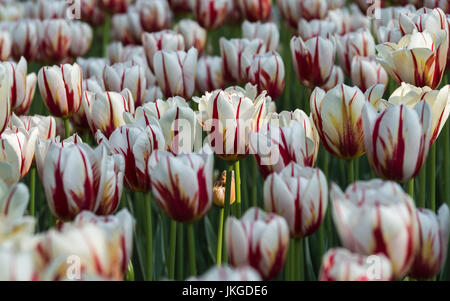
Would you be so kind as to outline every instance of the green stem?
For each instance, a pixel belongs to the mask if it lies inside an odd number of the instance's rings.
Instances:
[[[430,208],[432,211],[436,211],[436,144],[434,143],[431,147],[430,151],[429,168],[430,176],[429,174],[430,184]]]
[[[152,218],[151,197],[151,193],[149,192],[145,194],[145,198],[144,202],[145,202],[146,224],[146,233],[147,243],[146,248],[147,246],[146,259],[146,278],[147,282],[152,280],[153,270],[153,243],[152,222]]]
[[[220,208],[219,219],[219,226],[217,243],[217,247],[216,262],[218,267],[222,266],[221,265],[222,257],[222,250],[223,238],[224,218],[224,208]]]
[[[30,197],[29,212],[31,216],[35,216],[35,194],[36,172],[36,168],[33,166],[30,171]]]
[[[292,281],[294,281],[296,276],[296,265],[295,258],[296,258],[295,254],[296,252],[295,241],[294,239],[290,239],[289,251],[290,263],[290,276],[289,280]]]
[[[427,170],[426,165],[424,165],[419,175],[419,190],[418,201],[417,203],[419,208],[425,208],[426,192],[426,184]]]
[[[408,183],[408,194],[412,197],[410,198],[414,199],[414,178],[411,178]]]
[[[450,122],[446,122],[448,123],[444,126],[444,130],[442,134],[443,135],[444,149],[444,164],[443,168],[444,174],[444,195],[447,203],[450,207],[450,184],[449,186],[450,180]]]
[[[65,135],[65,138],[69,138],[70,136],[70,122],[68,118],[64,118]]]
[[[134,281],[135,279],[134,269],[133,266],[131,259],[128,264],[128,266],[125,276],[125,281]]]
[[[103,56],[106,57],[107,55],[107,47],[109,43],[110,31],[110,21],[111,17],[110,13],[106,12],[105,13],[105,17],[103,31]]]
[[[239,161],[236,161],[234,164],[235,178],[235,185],[236,199],[237,213],[237,218],[240,218],[241,216],[241,190],[240,171],[240,165]]]
[[[195,249],[194,230],[193,223],[189,223],[188,225],[187,223],[187,232],[188,238],[189,252],[190,272],[191,276],[195,276],[197,273],[196,264]]]
[[[348,163],[348,168],[347,172],[348,176],[348,181],[347,186],[353,183],[354,181],[354,160],[349,160]]]
[[[224,221],[228,218],[230,210],[231,189],[232,178],[233,166],[231,163],[228,163],[228,166],[226,174],[226,182],[225,193],[224,214]],[[227,260],[227,252],[225,244],[223,242],[223,234],[222,236],[223,260],[226,264]]]
[[[176,267],[177,271],[177,279],[179,280],[183,280],[184,278],[184,273],[183,269],[184,265],[183,254],[184,256],[184,237],[183,226],[181,223],[177,229],[178,234],[177,241],[177,263]]]
[[[252,176],[252,198],[252,202],[254,207],[257,207],[257,199],[258,195],[257,190],[257,182],[258,170],[257,164],[255,158],[253,164],[251,164],[252,168],[251,170]]]
[[[354,179],[356,182],[359,178],[359,157],[354,159],[355,163],[354,161]]]
[[[295,251],[296,249],[295,256],[295,264],[297,272],[296,275],[296,280],[299,281],[303,281],[304,279],[304,257],[303,240],[300,238],[296,238],[295,241]]]
[[[170,280],[174,280],[175,270],[175,263],[176,243],[177,227],[177,223],[175,220],[171,220],[170,225],[170,241],[169,262],[169,267],[168,276]]]

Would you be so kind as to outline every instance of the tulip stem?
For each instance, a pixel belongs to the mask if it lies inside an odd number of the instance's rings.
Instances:
[[[171,220],[170,225],[170,241],[169,262],[169,267],[168,276],[170,280],[174,280],[175,270],[175,263],[176,243],[177,227],[177,223],[175,220]]]
[[[429,163],[429,167],[430,177],[429,175],[430,181],[430,208],[434,213],[436,210],[436,145],[435,143],[431,146]]]
[[[223,222],[228,218],[230,210],[231,190],[233,166],[231,163],[228,163],[228,166],[226,174],[225,198],[224,209],[224,219],[221,221]],[[223,231],[222,233],[222,240],[223,256],[223,260],[226,264],[227,260],[227,252],[225,244],[223,242]]]
[[[30,216],[35,216],[35,192],[36,174],[36,168],[33,166],[30,171],[30,197],[29,212]]]
[[[135,279],[135,277],[133,265],[131,260],[129,260],[126,273],[125,276],[125,281],[134,281]]]
[[[146,193],[144,202],[145,202],[146,221],[147,233],[146,238],[147,236],[147,260],[146,265],[147,263],[146,272],[146,278],[147,282],[152,280],[153,270],[153,244],[152,221],[151,198],[151,193],[149,192],[147,193]]]
[[[235,177],[235,186],[236,198],[236,202],[235,206],[237,206],[237,218],[240,218],[241,216],[241,190],[240,171],[240,165],[239,161],[235,161],[234,165]]]
[[[303,281],[304,279],[304,259],[303,240],[300,238],[296,238],[295,241],[295,264],[297,272],[296,273],[296,280],[299,281]]]
[[[425,208],[426,190],[426,164],[422,169],[419,175],[419,193],[417,205],[421,208]]]
[[[221,265],[222,257],[222,245],[223,241],[224,213],[224,207],[220,208],[219,219],[219,226],[217,243],[217,247],[216,262],[218,267],[222,266]]]
[[[252,183],[253,181],[252,190],[252,202],[254,207],[257,207],[257,173],[258,173],[256,160],[253,160],[252,169],[251,168],[252,178]]]
[[[446,199],[447,204],[450,206],[450,185],[449,187],[450,179],[450,140],[449,142],[450,136],[450,122],[446,122],[448,123],[444,126],[443,136],[444,148],[444,164],[443,168],[444,174],[444,195]]]
[[[104,26],[103,29],[103,56],[106,57],[107,55],[107,48],[109,43],[110,31],[110,20],[111,16],[109,12],[105,12]]]
[[[408,183],[408,192],[412,199],[414,199],[414,178],[411,178]]]
[[[183,226],[181,223],[177,228],[178,235],[177,240],[177,267],[176,265],[177,273],[177,279],[179,280],[183,280],[184,278],[184,273],[183,268],[184,262],[183,258],[184,252],[184,231]]]
[[[65,134],[65,138],[69,138],[70,136],[70,122],[68,118],[64,118],[64,122]]]
[[[348,185],[352,184],[354,181],[354,160],[348,160]]]
[[[189,252],[190,268],[190,272],[191,276],[195,276],[197,273],[196,264],[195,249],[194,230],[193,223],[188,223],[187,226],[188,243],[189,247]]]

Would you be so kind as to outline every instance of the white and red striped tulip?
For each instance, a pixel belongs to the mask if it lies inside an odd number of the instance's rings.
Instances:
[[[33,16],[42,19],[40,20],[53,19],[61,19],[65,17],[66,11],[66,4],[64,1],[58,0],[40,0],[35,3],[35,8],[34,12],[30,12],[30,13],[35,15]]]
[[[53,116],[58,117],[66,118],[77,112],[81,106],[82,90],[82,71],[79,65],[75,63],[72,65],[66,64],[58,66],[46,66],[40,69],[38,76],[39,89],[45,105]]]
[[[351,66],[354,56],[367,57],[375,57],[375,42],[373,37],[369,30],[365,29],[357,32],[351,32],[341,36],[336,35],[336,50],[339,63],[343,70],[346,75],[351,75]]]
[[[308,40],[304,41],[299,37],[294,36],[290,42],[290,46],[294,69],[298,78],[302,84],[308,87],[323,86],[329,79],[333,69],[335,58],[335,45],[333,41],[319,37],[315,37]]]
[[[400,278],[408,272],[414,260],[418,242],[418,228],[414,203],[410,196],[404,192],[398,183],[376,179],[367,182],[359,181],[347,187],[345,194],[336,184],[332,184],[331,193],[333,219],[343,246],[351,251],[364,255],[374,255],[383,254],[391,261],[394,279]]]
[[[421,208],[416,210],[416,214],[419,230],[419,243],[418,248],[414,262],[409,273],[409,275],[417,279],[427,279],[432,277],[439,273],[443,267],[446,261],[449,237],[450,221],[450,214],[448,205],[444,204],[439,208],[437,216],[432,210]]]
[[[71,44],[72,38],[71,33],[71,29],[68,21],[64,19],[48,19],[43,21],[40,27],[40,32],[39,36],[40,42],[40,55],[46,60],[58,62],[64,59],[68,56]]]
[[[108,12],[114,14],[121,13],[125,13],[130,5],[132,4],[133,0],[97,0],[97,5]]]
[[[195,277],[188,278],[187,281],[262,281],[261,277],[256,270],[249,266],[244,266],[236,268],[233,268],[227,265],[219,267],[212,267],[206,272],[202,275]]]
[[[17,223],[18,226],[23,223],[24,232],[29,232],[30,234],[33,232],[34,222],[33,218],[28,217],[24,217],[27,207],[29,199],[29,192],[27,186],[22,183],[18,183],[11,186],[6,184],[1,178],[0,181],[0,244],[10,237],[8,237],[7,227],[3,227],[4,225]],[[13,232],[8,233],[13,235]]]
[[[364,137],[362,121],[362,110],[366,100],[364,95],[358,87],[351,87],[344,84],[340,84],[327,92],[317,87],[312,93],[310,98],[311,114],[323,145],[328,152],[335,156],[346,160],[350,160],[359,157],[365,152],[364,147]]]
[[[276,24],[272,22],[261,23],[260,21],[252,23],[245,20],[242,24],[242,34],[244,39],[248,39],[250,40],[255,39],[259,39],[263,40],[265,45],[266,51],[273,51],[277,50],[279,44],[279,40],[280,36],[278,28]]]
[[[272,213],[266,213],[259,208],[253,207],[248,210],[239,221],[234,217],[228,217],[226,224],[226,245],[228,252],[229,262],[235,267],[250,266],[256,269],[265,280],[273,279],[280,273],[285,261],[289,244],[289,228],[284,218]]]
[[[247,20],[252,22],[259,21],[265,21],[269,20],[271,15],[272,1],[270,0],[237,0],[237,4],[240,10],[243,17]]]
[[[18,115],[23,115],[28,113],[30,109],[35,93],[37,84],[37,77],[35,73],[31,73],[26,76],[26,88],[23,102],[17,107],[14,109],[14,113]]]
[[[226,83],[223,72],[223,63],[221,57],[213,56],[203,56],[199,58],[197,65],[196,80],[196,88],[200,93],[211,92],[217,89],[223,89]]]
[[[0,31],[0,60],[2,61],[6,61],[10,57],[12,50],[12,38],[9,32],[7,31]]]
[[[43,116],[39,115],[27,116],[23,115],[19,116],[12,114],[11,119],[11,124],[13,127],[20,128],[24,129],[29,132],[34,128],[38,128],[38,137],[44,140],[56,137],[56,122],[54,117],[50,116]]]
[[[150,176],[147,166],[150,157],[153,151],[159,149],[164,149],[165,145],[165,140],[161,129],[157,121],[153,119],[151,124],[145,127],[141,127],[128,125],[118,127],[111,135],[108,140],[101,132],[97,132],[96,137],[98,143],[104,143],[112,153],[124,155],[125,160],[125,183],[128,188],[137,191],[149,191],[151,187]]]
[[[409,84],[402,83],[402,85],[394,91],[388,99],[389,103],[395,104],[397,105],[404,104],[411,108],[412,108],[420,101],[424,100],[429,104],[432,114],[432,125],[430,141],[430,147],[438,137],[449,116],[450,110],[450,85],[446,85],[439,90],[433,90],[428,87],[418,88]]]
[[[103,10],[102,11],[98,5],[97,7],[97,0],[81,0],[81,17],[83,21],[85,21],[94,26],[97,26],[103,24],[105,19],[105,14]]]
[[[93,93],[86,90],[83,94],[83,108],[91,131],[94,135],[98,131],[102,132],[105,136],[109,138],[113,131],[120,126],[125,125],[123,114],[127,112],[134,114],[134,102],[131,93],[128,89],[124,89],[121,93],[111,92]]]
[[[203,27],[208,30],[216,29],[221,26],[224,22],[227,15],[228,10],[229,0],[189,0],[189,5],[192,11],[197,22]]]
[[[442,30],[445,30],[449,34],[449,29],[448,25],[445,21],[446,15],[441,8],[438,7],[434,9],[423,8],[413,13],[406,14],[402,13],[399,15],[398,22],[398,27],[402,33],[402,35],[413,34],[415,31],[420,32],[427,32],[431,34],[433,38]]]
[[[377,28],[377,37],[378,43],[382,44],[387,42],[398,43],[403,36],[402,32],[401,31],[398,27],[393,26],[391,27],[381,26]]]
[[[297,0],[277,0],[277,6],[283,18],[287,23],[287,24],[293,28],[297,28],[298,23],[301,18],[301,11],[300,2]]]
[[[356,6],[351,4],[349,8],[345,7],[340,9],[330,10],[327,15],[326,20],[333,21],[336,25],[336,34],[342,35],[353,32],[363,29],[371,29],[371,23],[370,18],[366,16],[366,14],[361,12]]]
[[[271,98],[275,100],[281,95],[284,89],[285,83],[284,79],[285,73],[284,63],[281,56],[275,51],[271,51],[261,55],[256,55],[253,59],[249,71],[249,82],[257,86],[259,94],[265,91]]]
[[[154,102],[159,99],[162,99],[163,97],[163,93],[159,86],[150,86],[146,91],[144,99],[144,104]]]
[[[86,23],[82,22],[71,22],[70,25],[71,34],[72,38],[69,52],[72,57],[81,57],[87,54],[91,46],[93,38],[93,31],[90,25]]]
[[[424,0],[424,6],[430,8],[436,8],[438,7],[442,9],[446,14],[450,14],[450,3],[446,0]]]
[[[382,66],[372,58],[362,57],[358,56],[354,56],[352,61],[350,74],[351,74],[352,83],[363,91],[365,92],[368,88],[375,85],[380,84],[384,85],[386,87],[388,83],[388,75]]]
[[[368,159],[371,167],[378,176],[387,179],[404,182],[416,176],[420,171],[426,160],[430,144],[431,131],[432,127],[432,113],[430,107],[427,102],[421,101],[411,108],[403,104],[390,106],[378,113],[371,104],[366,104],[363,109],[362,114],[362,125],[364,129],[364,141],[366,153]]]
[[[225,78],[229,81],[239,83],[248,81],[248,72],[254,55],[258,54],[262,54],[266,52],[265,49],[264,41],[260,39],[255,39],[251,40],[245,39],[232,39],[228,40],[222,37],[220,40],[220,49],[223,62],[223,69]]]
[[[174,31],[170,30],[163,30],[163,31],[152,33],[144,33],[142,36],[142,42],[147,60],[150,69],[154,71],[154,56],[157,52],[162,50],[171,51],[181,51],[185,50],[185,43],[183,35],[179,34]]]
[[[15,59],[20,59],[21,56],[25,57],[28,61],[33,61],[37,56],[39,49],[39,31],[41,26],[41,22],[37,20],[21,20],[20,22],[16,22],[15,24],[11,26],[12,48],[12,53]]]
[[[140,24],[138,14],[136,10],[130,8],[130,11],[127,13],[116,14],[112,15],[111,20],[111,25],[110,36],[112,40],[119,41],[126,45],[132,44],[139,43],[141,35],[143,31]]]
[[[192,48],[187,51],[159,51],[154,55],[153,62],[156,77],[158,84],[166,97],[176,96],[180,96],[186,99],[191,98],[195,91],[195,82],[198,53],[197,49]]]
[[[181,154],[176,156],[168,152],[162,151],[158,151],[154,152],[150,161],[148,169],[152,174],[151,181],[153,193],[160,208],[173,220],[180,222],[189,223],[200,219],[205,216],[211,207],[212,201],[212,188],[213,166],[214,156],[207,145],[201,153],[195,153]]]
[[[98,79],[102,79],[102,74],[105,67],[109,62],[107,58],[94,58],[92,57],[88,58],[78,57],[75,62],[81,67],[84,79],[88,79],[93,78]],[[115,63],[119,61],[119,59],[115,60],[112,57],[110,45],[114,45],[119,44],[123,47],[120,43],[111,43],[108,48],[108,57],[111,62]]]
[[[388,258],[382,254],[366,256],[351,252],[343,248],[333,248],[326,253],[323,258],[319,277],[319,281],[388,281],[392,280],[392,267]]]
[[[152,1],[142,0],[138,0],[135,5],[139,15],[140,24],[145,32],[154,32],[169,28],[172,20],[172,13],[166,0],[156,0]]]
[[[17,250],[13,247],[9,245],[5,245],[4,247],[0,248],[0,281],[35,281],[39,280],[39,275],[38,268],[35,263],[35,255],[33,251],[29,250]]]
[[[19,182],[21,178],[19,157],[17,155],[15,148],[10,144],[8,140],[4,139],[0,146],[0,179],[4,181],[9,187]]]
[[[197,49],[200,55],[202,54],[206,46],[207,31],[199,25],[196,21],[188,19],[183,19],[177,23],[177,24],[174,28],[175,31],[183,36],[186,49],[193,47]],[[182,48],[177,50],[183,50]],[[172,49],[175,50],[177,49]]]
[[[335,64],[332,68],[331,74],[327,82],[323,85],[321,87],[323,90],[328,91],[337,86],[344,83],[344,73],[341,67]]]
[[[300,37],[305,41],[311,38],[319,36],[323,38],[328,38],[332,36],[337,30],[337,26],[335,22],[327,20],[322,20],[314,19],[308,22],[302,18],[298,23],[297,31]]]
[[[325,217],[328,204],[328,186],[326,178],[321,170],[302,166],[295,163],[291,162],[278,173],[273,173],[268,176],[264,183],[264,201],[266,212],[273,212],[284,217],[289,227],[291,237],[299,238],[311,235],[317,231]]]
[[[327,0],[299,0],[300,8],[300,13],[302,18],[307,20],[318,19],[323,19],[326,17],[328,10],[328,5]]]
[[[0,63],[0,133],[2,133],[6,128],[8,126],[11,114],[11,107],[10,102],[11,104],[10,95],[11,91],[9,74],[7,68]]]
[[[415,32],[410,35],[406,35],[397,43],[386,43],[377,45],[378,55],[378,60],[391,77],[400,85],[403,82],[409,83],[415,86],[420,87],[428,86],[433,89],[437,88],[441,81],[445,69],[449,44],[448,32],[441,30],[433,38],[431,34],[427,32]]]

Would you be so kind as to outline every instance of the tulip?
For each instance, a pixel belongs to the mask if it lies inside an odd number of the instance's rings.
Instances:
[[[217,181],[214,184],[212,192],[213,197],[212,198],[213,201],[216,206],[223,208],[225,203],[226,178],[226,175],[227,171],[223,171],[221,175]],[[234,171],[233,171],[231,179],[230,192],[230,198],[229,202],[231,206],[235,201],[235,182]]]
[[[11,113],[11,107],[10,92],[11,94],[9,74],[7,68],[0,63],[0,133],[2,133],[8,125]]]
[[[302,166],[295,163],[291,162],[278,173],[273,173],[268,176],[264,183],[264,202],[266,210],[283,216],[288,224],[291,237],[300,238],[311,235],[318,230],[325,216],[328,203],[328,188],[326,178],[321,170]]]
[[[420,171],[424,163],[428,153],[430,142],[430,138],[432,123],[432,114],[429,106],[427,102],[420,102],[415,105],[413,109],[409,108],[405,105],[397,105],[389,106],[379,114],[371,105],[365,105],[362,112],[362,122],[364,130],[364,142],[367,155],[370,165],[377,175],[384,178],[403,182],[415,177]]]
[[[383,84],[386,88],[388,81],[388,76],[386,72],[381,65],[377,62],[375,60],[363,57],[355,56],[352,61],[351,68],[351,77],[353,84],[359,87],[362,91],[366,91],[370,87],[377,84]]]
[[[322,19],[326,17],[328,9],[328,5],[327,0],[299,0],[301,17],[309,21],[309,20],[316,19]]]
[[[51,19],[62,19],[65,17],[66,11],[66,3],[63,1],[59,0],[51,0],[53,1],[47,0],[39,0],[35,8],[36,10],[35,12],[36,16],[42,20]]]
[[[195,90],[195,82],[196,68],[198,52],[195,48],[191,48],[188,52],[180,51],[165,51],[165,50],[156,52],[153,59],[155,74],[158,84],[166,97],[175,96],[181,96],[185,98],[190,98],[193,94]]]
[[[139,22],[137,12],[134,10],[130,10],[130,12],[126,14],[114,14],[111,19],[111,28],[110,37],[114,40],[119,41],[126,45],[131,44],[138,43],[140,37],[143,32]]]
[[[364,255],[374,255],[383,254],[391,261],[394,279],[398,279],[405,275],[413,263],[418,241],[418,228],[415,213],[415,206],[413,200],[402,189],[398,183],[376,179],[367,182],[359,181],[348,187],[344,193],[337,185],[332,184],[331,193],[333,219],[343,246],[351,251]]]
[[[434,39],[441,30],[445,30],[449,34],[449,28],[447,23],[445,22],[446,16],[444,12],[441,8],[429,9],[423,8],[413,13],[403,14],[405,13],[400,14],[398,20],[398,26],[403,35],[408,34],[412,34],[416,31],[421,32],[427,32],[431,34]]]
[[[259,130],[261,124],[265,117],[266,111],[265,105],[266,101],[265,92],[255,98],[256,94],[250,90],[256,88],[248,84],[245,91],[240,87],[235,88],[231,87],[224,91],[218,90],[211,93],[207,92],[202,98],[196,98],[193,100],[198,102],[199,114],[199,118],[202,124],[204,130],[208,135],[209,142],[216,155],[223,159],[233,161],[238,160],[246,156],[249,152],[249,132],[253,130]]]
[[[197,65],[196,80],[196,88],[200,93],[211,92],[217,89],[221,89],[225,87],[225,80],[223,72],[223,63],[221,57],[211,56],[202,56],[198,61]]]
[[[74,57],[80,57],[86,55],[90,49],[93,37],[93,31],[91,27],[87,24],[83,22],[71,22],[70,25],[71,34],[72,38],[70,48],[70,55]]]
[[[253,207],[248,210],[240,220],[233,217],[228,217],[226,225],[226,244],[230,263],[235,267],[239,267],[248,265],[256,269],[265,280],[272,279],[278,275],[282,268],[286,257],[289,243],[289,229],[285,219],[273,213],[266,213],[261,209]]]
[[[89,126],[93,134],[100,130],[108,139],[116,128],[125,124],[123,117],[123,112],[129,112],[134,113],[134,102],[131,93],[127,88],[120,93],[114,92],[93,93],[86,90],[83,94],[83,106]]]
[[[189,3],[190,0],[166,0],[169,2],[170,6],[173,11],[178,12],[189,11],[190,8]]]
[[[445,0],[424,0],[424,6],[430,8],[434,8],[438,7],[442,9],[446,14],[450,14],[450,4]]]
[[[152,172],[151,183],[153,192],[156,200],[160,208],[172,219],[179,222],[190,223],[200,219],[209,211],[212,201],[212,185],[213,157],[213,153],[196,154],[198,153],[182,154],[175,156],[169,152],[159,151],[155,151],[150,160],[149,167],[149,172]]]
[[[18,115],[23,115],[28,113],[30,109],[32,101],[34,97],[36,88],[37,81],[37,77],[35,73],[31,73],[26,76],[26,89],[24,97],[24,101],[19,106],[14,109],[14,113]]]
[[[271,22],[264,23],[258,22],[252,23],[245,20],[242,24],[242,30],[243,38],[251,40],[254,39],[260,39],[264,41],[264,44],[267,51],[274,51],[278,48],[279,42],[279,32],[278,28],[276,24]]]
[[[88,58],[78,57],[76,61],[77,64],[81,67],[84,78],[87,79],[91,78],[102,79],[103,71],[105,67],[108,63],[108,60],[104,58]]]
[[[12,186],[7,185],[3,180],[0,180],[0,225],[3,226],[8,223],[12,224],[17,222],[18,225],[20,221],[21,222],[28,221],[28,224],[31,224],[31,233],[33,230],[34,222],[33,218],[24,218],[24,214],[27,208],[29,196],[28,188],[25,184],[21,183],[16,184]],[[9,237],[4,236],[6,227],[1,227],[0,234],[0,243],[7,239]]]
[[[171,51],[181,51],[185,50],[185,43],[184,39],[182,35],[170,30],[165,30],[160,32],[152,33],[144,33],[142,36],[142,42],[147,60],[149,66],[152,71],[155,71],[153,63],[154,63],[154,56],[157,52],[162,50]]]
[[[358,8],[351,4],[349,8],[345,7],[340,9],[330,10],[327,15],[326,20],[336,23],[336,34],[343,35],[363,29],[371,29],[371,22],[369,17],[367,17],[365,13],[363,14]],[[367,10],[362,11],[366,12]]]
[[[0,60],[3,61],[7,61],[10,56],[12,48],[12,39],[10,34],[6,31],[0,31]]]
[[[263,91],[267,91],[267,93],[272,99],[276,99],[282,94],[285,84],[284,79],[285,73],[283,60],[277,52],[273,51],[267,53],[263,55],[259,55],[255,56],[251,64],[249,72],[249,82],[257,86],[259,94]]]
[[[326,1],[327,3],[328,9],[331,10],[339,9],[343,7],[344,7],[345,1],[346,0],[328,0]]]
[[[378,42],[382,44],[387,42],[398,43],[402,37],[403,35],[399,28],[395,27],[391,28],[383,26],[381,26],[377,28],[377,38]]]
[[[41,21],[31,20],[21,20],[20,22],[16,22],[11,28],[12,48],[12,53],[15,58],[19,60],[21,56],[25,57],[28,61],[32,61],[36,58],[39,47],[39,32],[41,25]]]
[[[34,254],[31,250],[25,251],[19,251],[19,252],[10,246],[5,246],[0,249],[0,281],[35,281],[39,279],[38,274],[37,268],[35,266],[34,258]]]
[[[158,0],[154,1],[138,0],[136,3],[136,8],[138,12],[139,16],[140,23],[142,28],[145,32],[153,32],[160,31],[164,29],[169,28],[172,18],[172,13],[166,0]]]
[[[189,0],[189,4],[192,11],[196,20],[200,25],[208,30],[216,29],[221,26],[224,22],[227,15],[227,11],[229,3],[229,0]]]
[[[163,97],[163,93],[159,86],[150,86],[146,91],[144,99],[144,104],[154,102],[158,99],[162,99]]]
[[[342,36],[336,36],[336,49],[339,63],[343,70],[346,75],[351,75],[351,66],[354,56],[367,57],[375,57],[375,43],[374,39],[371,34],[367,29],[362,31],[349,33]]]
[[[440,30],[434,39],[428,32],[416,32],[410,35],[403,36],[398,43],[387,43],[381,44],[376,47],[378,51],[378,60],[391,77],[400,85],[403,82],[409,83],[415,86],[420,87],[428,86],[434,90],[440,84],[445,68],[447,58],[448,44],[448,33],[444,30]]]
[[[220,38],[220,44],[221,54],[223,62],[223,69],[225,77],[228,81],[235,82],[246,82],[248,79],[248,73],[253,56],[257,54],[261,54],[265,53],[265,49],[264,42],[259,39],[248,40],[246,39],[234,39],[228,40],[224,38]]]
[[[272,2],[271,0],[237,0],[237,4],[241,12],[245,19],[252,22],[257,21],[266,21],[270,18]]]
[[[81,104],[82,90],[82,72],[80,66],[76,63],[72,65],[66,64],[58,66],[46,66],[40,69],[38,76],[39,90],[46,106],[52,115],[58,117],[66,118],[77,112],[79,109]]]
[[[19,157],[17,155],[15,148],[11,145],[9,141],[5,139],[1,139],[2,144],[0,146],[0,178],[9,186],[16,184],[21,178]]]
[[[300,2],[297,0],[277,0],[277,5],[282,17],[286,20],[287,24],[293,28],[297,28],[298,23],[301,18],[301,11]]]
[[[211,268],[201,276],[193,277],[186,280],[191,281],[260,281],[262,280],[259,274],[256,270],[249,266],[244,266],[236,268],[229,267],[228,264],[224,266]]]
[[[196,48],[201,55],[205,49],[207,36],[207,31],[203,28],[196,22],[192,20],[188,19],[184,19],[180,21],[174,28],[175,31],[183,36],[184,41],[186,49],[190,49],[192,47]],[[177,49],[179,50],[183,50],[183,49]],[[172,49],[173,50],[178,50],[176,49]]]
[[[308,87],[320,86],[326,83],[330,78],[334,63],[335,57],[335,48],[334,43],[330,40],[324,39],[320,37],[316,37],[305,41],[298,37],[293,37],[290,42],[290,47],[295,71],[298,78],[302,84]]]
[[[94,26],[97,26],[103,24],[105,20],[105,15],[103,11],[97,6],[97,0],[81,0],[81,17],[83,21],[85,21]]]
[[[71,29],[69,24],[66,20],[62,19],[49,19],[42,22],[41,32],[39,35],[41,43],[40,48],[45,59],[52,61],[58,61],[62,60],[67,57],[70,49],[72,39],[71,34]]]
[[[432,115],[432,125],[430,141],[430,147],[435,142],[448,118],[450,110],[450,85],[446,85],[440,90],[432,90],[428,87],[418,88],[402,82],[402,85],[393,92],[389,98],[388,102],[397,105],[404,104],[411,108],[412,108],[420,101],[424,100],[429,104]]]
[[[337,65],[334,65],[332,68],[331,74],[327,82],[321,86],[322,89],[326,91],[328,91],[339,85],[344,83],[344,75],[343,71],[341,67]]]
[[[425,279],[433,277],[440,272],[444,265],[447,254],[450,224],[450,213],[447,205],[443,204],[438,211],[437,215],[431,210],[421,208],[416,211],[416,216],[419,229],[419,239],[418,250],[409,274],[416,279]]]
[[[144,98],[145,94],[146,82],[146,78],[144,73],[144,69],[140,65],[136,65],[132,63],[117,63],[111,66],[106,65],[103,71],[103,82],[105,86],[105,90],[108,91],[120,92],[127,88],[131,92],[132,96],[132,100],[134,100],[134,105],[137,107],[142,105]]]
[[[99,7],[109,12],[114,14],[119,13],[125,13],[132,2],[132,0],[98,0],[97,3]]]
[[[317,87],[312,93],[310,99],[311,110],[313,119],[321,140],[326,150],[335,156],[347,160],[351,160],[360,156],[364,153],[364,137],[362,123],[362,110],[366,101],[364,95],[359,88],[341,84],[327,92]]]
[[[151,189],[150,175],[147,167],[149,159],[153,151],[159,149],[164,149],[165,143],[163,134],[157,121],[153,120],[151,124],[145,127],[132,126],[128,125],[118,127],[110,136],[108,140],[101,132],[97,132],[96,137],[98,143],[104,143],[112,153],[123,155],[125,159],[125,170],[124,174],[126,187],[135,191],[147,191]]]
[[[30,133],[33,128],[38,128],[38,137],[44,140],[50,139],[55,137],[56,133],[56,122],[54,117],[50,116],[43,116],[39,115],[29,116],[18,116],[13,113],[12,115],[11,122],[12,126],[19,129],[23,129]]]
[[[309,22],[301,18],[298,24],[297,31],[300,37],[305,41],[312,38],[319,36],[323,38],[328,38],[332,36],[337,30],[337,26],[335,22],[326,20],[319,20],[315,19],[310,21]]]
[[[28,101],[27,89],[27,61],[22,57],[18,63],[12,62],[6,62],[2,63],[6,68],[10,82],[10,90],[11,88],[10,97],[11,107],[13,110],[17,108],[23,104],[23,102]],[[30,83],[32,80],[33,75],[30,76]],[[31,86],[30,89],[34,89]]]
[[[369,256],[365,256],[351,252],[343,248],[333,248],[327,252],[322,260],[322,264],[319,277],[319,281],[390,281],[392,278],[392,267],[390,262],[387,257],[382,254],[373,255]]]

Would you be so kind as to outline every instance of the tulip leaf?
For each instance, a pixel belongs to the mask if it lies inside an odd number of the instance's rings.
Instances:
[[[214,262],[216,261],[217,243],[217,239],[216,232],[213,227],[210,221],[208,216],[205,216],[205,219],[204,223],[206,236],[208,253],[213,263]]]

